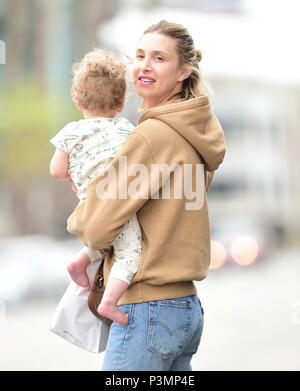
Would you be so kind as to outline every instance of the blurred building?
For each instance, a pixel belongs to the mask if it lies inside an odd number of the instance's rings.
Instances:
[[[217,219],[233,219],[246,218],[277,233],[279,238],[295,240],[300,231],[299,215],[300,211],[300,175],[298,170],[300,151],[299,134],[300,70],[300,57],[295,52],[295,37],[300,35],[296,17],[297,2],[289,1],[289,8],[281,1],[272,2],[272,16],[269,12],[268,2],[250,1],[173,1],[171,6],[164,1],[156,1],[150,12],[148,7],[151,2],[143,1],[144,7],[137,7],[137,1],[129,0],[115,17],[102,25],[99,30],[104,44],[119,53],[132,55],[136,44],[146,26],[162,19],[171,20],[185,25],[193,36],[196,46],[204,52],[202,70],[213,90],[211,98],[213,106],[224,129],[227,143],[227,152],[224,162],[216,173],[214,181],[209,193],[211,215]],[[138,116],[136,112],[138,98],[130,96],[125,112],[134,122]],[[126,34],[122,35],[117,33],[126,30]],[[279,20],[282,28],[277,28]]]

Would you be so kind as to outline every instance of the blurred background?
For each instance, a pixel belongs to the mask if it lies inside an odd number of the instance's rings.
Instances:
[[[295,0],[0,0],[0,370],[100,370],[103,356],[86,352],[66,342],[48,330],[52,314],[69,281],[65,266],[80,247],[80,242],[66,231],[66,220],[78,202],[68,183],[55,181],[49,175],[49,165],[54,149],[49,141],[67,122],[82,118],[70,99],[71,65],[95,47],[105,47],[121,58],[132,55],[139,39],[147,26],[162,19],[178,22],[188,28],[198,48],[203,51],[202,71],[212,89],[210,100],[224,129],[227,145],[227,152],[224,162],[217,172],[208,194],[212,239],[211,269],[207,278],[196,284],[205,314],[205,324],[200,347],[192,362],[194,370],[300,370],[300,246],[299,242],[300,226],[300,55],[297,49],[300,30],[298,19],[300,4]],[[137,123],[139,101],[130,84],[127,102],[122,115]]]

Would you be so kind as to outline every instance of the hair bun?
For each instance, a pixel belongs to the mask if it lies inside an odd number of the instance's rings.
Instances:
[[[202,59],[202,52],[200,50],[196,49],[195,52],[195,60],[198,64]]]

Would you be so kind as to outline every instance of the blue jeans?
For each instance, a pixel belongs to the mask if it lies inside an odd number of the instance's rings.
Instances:
[[[192,356],[197,351],[202,333],[204,317],[202,308],[197,295],[193,295],[180,298],[162,300],[133,304],[121,305],[120,309],[129,315],[128,325],[124,327],[115,322],[111,326],[107,347],[102,368],[103,371],[192,371],[190,363]]]

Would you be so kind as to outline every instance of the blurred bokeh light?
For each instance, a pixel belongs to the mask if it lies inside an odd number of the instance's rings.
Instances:
[[[259,248],[258,244],[253,238],[245,236],[246,237],[240,237],[234,240],[234,242],[232,243],[230,251],[233,258],[235,262],[241,265],[245,266],[250,264],[254,262],[256,259],[258,255]]]
[[[215,240],[211,240],[211,255],[210,270],[214,270],[218,269],[222,267],[226,261],[226,251],[223,245],[219,242]]]

